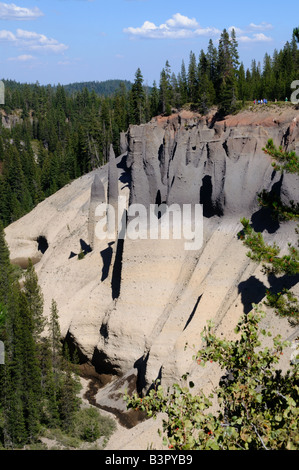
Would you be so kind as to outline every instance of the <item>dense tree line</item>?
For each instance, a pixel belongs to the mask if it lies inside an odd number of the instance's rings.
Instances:
[[[96,94],[107,97],[113,95],[119,88],[119,87],[124,85],[127,91],[131,90],[132,84],[129,80],[120,80],[116,79],[114,80],[109,80],[98,82],[100,81],[79,82],[71,83],[64,86],[65,91],[70,94],[74,94],[81,91],[85,88],[90,92],[94,90]]]
[[[0,449],[39,448],[47,448],[41,441],[41,437],[47,436],[54,439],[65,448],[79,448],[82,443],[84,447],[102,437],[106,441],[115,429],[114,420],[100,415],[96,409],[91,407],[83,407],[79,395],[81,387],[79,379],[78,362],[75,352],[70,353],[66,342],[63,342],[60,329],[58,307],[53,298],[48,316],[44,310],[44,301],[33,264],[30,259],[26,271],[10,264],[9,250],[5,240],[3,227],[0,221],[0,339],[3,353],[0,363]]]
[[[246,102],[262,99],[283,101],[290,98],[292,81],[298,79],[299,67],[299,53],[295,28],[291,41],[286,43],[280,51],[275,50],[272,57],[267,53],[262,64],[252,59],[251,67],[246,69],[240,60],[238,50],[238,43],[233,29],[230,33],[224,28],[217,48],[211,39],[206,52],[201,50],[198,57],[191,50],[189,58],[189,63],[187,68],[183,60],[180,71],[176,76],[172,71],[168,60],[160,75],[160,81],[158,91],[155,82],[151,91],[150,101],[152,114],[159,113],[170,113],[172,108],[180,108],[188,103],[204,115],[212,105],[216,105],[221,113],[234,112]]]
[[[8,248],[5,241],[3,227],[0,225],[0,340],[5,344],[5,361],[0,367],[0,446],[11,449],[23,446],[37,439],[42,426],[57,427],[67,430],[73,425],[75,413],[79,410],[78,391],[78,383],[71,363],[67,355],[63,353],[58,317],[57,306],[53,299],[49,320],[47,326],[43,312],[43,298],[34,268],[30,261],[22,281],[22,289],[20,285],[20,272],[10,264]]]
[[[120,132],[127,129],[129,122],[127,92],[124,83],[112,97],[99,96],[94,91],[88,92],[87,87],[73,95],[67,94],[63,86],[51,87],[20,85],[7,83],[5,89],[5,105],[3,110],[10,120],[7,125],[0,124],[0,219],[5,227],[29,211],[38,203],[74,179],[107,162],[110,145],[112,142],[117,155],[120,151]]]

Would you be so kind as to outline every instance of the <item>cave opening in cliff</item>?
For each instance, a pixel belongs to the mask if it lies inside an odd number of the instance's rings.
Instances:
[[[40,251],[43,255],[46,252],[49,246],[47,239],[45,236],[41,235],[36,240],[38,244],[38,251]]]
[[[203,208],[203,216],[207,218],[210,218],[214,216],[222,216],[223,214],[222,209],[216,206],[218,205],[214,203],[212,199],[213,191],[212,177],[208,175],[206,175],[202,180],[202,186],[200,190],[200,204],[202,204]]]

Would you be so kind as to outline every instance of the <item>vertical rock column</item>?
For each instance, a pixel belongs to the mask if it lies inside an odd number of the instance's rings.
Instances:
[[[107,221],[107,225],[108,233],[112,235],[115,234],[115,239],[117,238],[118,230],[117,231],[118,217],[118,170],[116,164],[115,155],[112,144],[110,147],[109,159],[108,180],[108,200]]]
[[[96,247],[96,237],[95,232],[97,219],[96,221],[96,210],[97,206],[106,202],[106,195],[104,186],[97,172],[94,177],[94,180],[91,187],[91,191],[89,212],[88,227],[88,235],[90,247],[93,251]]]

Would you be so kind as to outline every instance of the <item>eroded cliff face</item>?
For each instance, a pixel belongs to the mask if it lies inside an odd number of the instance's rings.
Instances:
[[[127,164],[132,173],[131,203],[153,204],[160,200],[168,204],[203,203],[206,217],[215,215],[242,214],[250,212],[256,208],[256,194],[263,189],[269,189],[279,182],[283,197],[291,197],[297,201],[299,196],[296,177],[275,175],[267,157],[262,150],[268,139],[272,138],[277,146],[281,145],[290,150],[299,150],[299,116],[297,111],[286,112],[275,118],[272,112],[258,113],[258,120],[255,113],[244,113],[213,124],[213,119],[205,118],[186,112],[166,118],[154,119],[151,123],[140,126],[131,126],[126,136],[128,152]]]
[[[201,370],[192,360],[193,350],[185,347],[185,343],[200,348],[202,331],[208,319],[214,320],[218,334],[231,336],[240,315],[251,310],[252,304],[262,301],[272,280],[263,276],[259,268],[246,257],[246,249],[237,238],[241,216],[249,216],[255,229],[264,233],[266,240],[276,241],[284,250],[288,242],[295,242],[295,223],[275,224],[266,211],[258,206],[256,194],[264,189],[277,191],[285,202],[299,202],[298,176],[275,174],[270,159],[262,150],[269,138],[288,149],[299,149],[299,111],[287,109],[281,112],[246,112],[214,123],[212,116],[206,118],[185,112],[166,118],[157,118],[142,126],[132,126],[121,138],[123,154],[116,159],[113,168],[104,167],[82,177],[41,203],[29,214],[7,228],[6,233],[12,261],[24,266],[28,257],[33,257],[45,299],[45,315],[49,314],[52,297],[57,301],[62,333],[70,345],[77,348],[82,364],[93,369],[104,382],[112,382],[99,390],[95,398],[99,405],[125,411],[121,393],[127,382],[145,393],[158,377],[164,385],[170,385],[188,370],[199,388],[216,383],[220,372],[213,366]],[[92,235],[96,220],[89,208],[96,206],[96,194],[102,201],[116,198],[116,171],[118,179],[118,194],[125,196],[129,204],[139,203],[147,207],[151,204],[202,204],[204,213],[204,244],[199,250],[186,251],[184,240],[140,239],[100,240]],[[270,311],[264,323],[291,340],[295,335],[287,321],[278,319]],[[41,235],[48,242],[47,250],[42,254],[37,241]],[[78,260],[79,249],[85,250],[85,258]]]

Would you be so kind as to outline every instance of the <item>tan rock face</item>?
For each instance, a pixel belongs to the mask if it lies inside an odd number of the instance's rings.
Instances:
[[[276,227],[265,212],[258,207],[256,194],[263,189],[280,191],[285,200],[299,201],[298,177],[274,175],[270,159],[261,151],[269,138],[292,149],[298,145],[297,110],[285,115],[260,115],[245,113],[214,124],[198,115],[183,114],[154,120],[143,126],[132,126],[122,138],[123,155],[116,159],[118,175],[118,195],[125,196],[130,203],[142,204],[147,208],[154,203],[183,204],[203,204],[204,216],[204,244],[199,251],[186,251],[183,240],[153,240],[149,239],[97,240],[90,252],[91,228],[97,221],[90,216],[91,188],[96,176],[108,193],[108,168],[104,167],[82,177],[41,203],[30,213],[6,229],[6,237],[10,248],[12,261],[25,267],[29,257],[33,259],[45,299],[45,315],[49,314],[52,297],[57,301],[62,333],[78,350],[82,362],[92,365],[99,374],[111,375],[114,381],[134,369],[137,379],[137,388],[146,391],[159,376],[165,385],[170,385],[188,370],[200,386],[207,386],[218,378],[217,371],[200,369],[192,362],[193,346],[200,348],[202,330],[208,319],[214,319],[219,334],[231,335],[241,314],[250,311],[252,303],[260,303],[270,282],[261,275],[260,269],[246,258],[246,250],[236,236],[241,227],[240,216],[251,216],[254,227],[283,247],[295,240],[294,223]],[[293,333],[287,322],[271,317],[271,326],[288,339]],[[42,251],[37,240],[42,236],[47,241],[47,249]],[[98,403],[105,404],[105,393],[99,393]],[[86,254],[80,261],[77,256],[81,249]],[[184,349],[186,342],[191,346]]]

